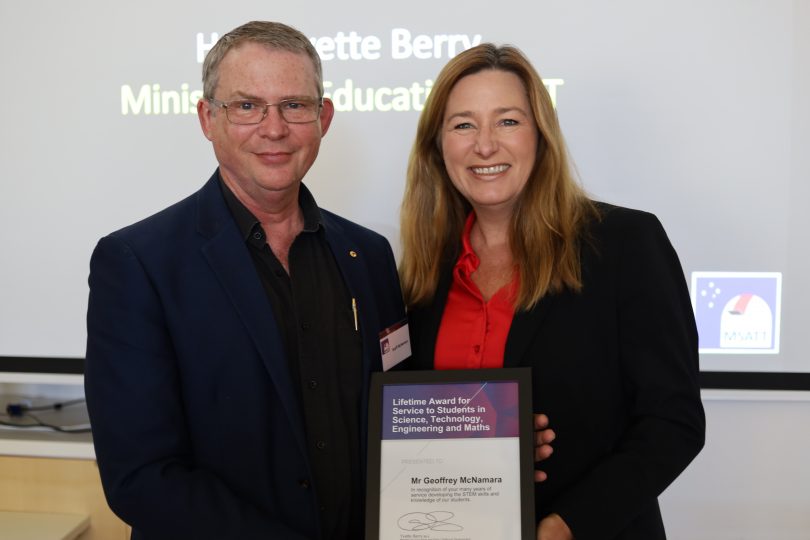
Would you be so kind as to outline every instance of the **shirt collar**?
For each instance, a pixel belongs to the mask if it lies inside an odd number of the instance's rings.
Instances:
[[[478,256],[474,251],[471,244],[470,237],[471,230],[476,221],[475,211],[471,211],[467,216],[461,239],[461,252],[454,266],[454,273],[457,279],[462,277],[464,281],[471,279],[471,274],[477,270],[480,264],[480,260]],[[519,288],[520,280],[520,273],[516,267],[511,280],[507,286],[505,300],[511,305],[516,297]]]
[[[241,234],[246,241],[251,239],[257,227],[261,228],[261,224],[236,196],[224,182],[220,174],[219,182],[223,196]],[[304,226],[302,232],[316,232],[322,225],[321,213],[311,192],[301,183],[299,189],[298,202],[304,218]],[[262,236],[265,231],[261,230]]]
[[[477,269],[480,264],[480,260],[471,246],[470,235],[471,230],[476,220],[475,214],[472,210],[468,215],[466,220],[461,239],[461,251],[455,265],[455,270],[469,276]]]

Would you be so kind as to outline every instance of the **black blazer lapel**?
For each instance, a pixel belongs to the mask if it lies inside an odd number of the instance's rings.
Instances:
[[[529,364],[522,361],[541,325],[544,318],[555,301],[556,295],[548,295],[543,298],[529,311],[517,311],[514,315],[508,334],[504,355],[504,367],[515,367]]]
[[[355,299],[359,326],[363,341],[364,373],[382,370],[381,355],[372,353],[377,351],[377,346],[369,351],[366,344],[377,342],[378,334],[384,328],[378,328],[380,319],[372,291],[369,286],[370,280],[368,269],[376,263],[366,260],[371,255],[364,252],[362,248],[345,235],[343,230],[324,215],[323,219],[326,230],[326,238],[335,259],[351,296]]]
[[[279,328],[257,274],[253,263],[222,196],[216,173],[198,193],[197,231],[207,239],[201,247],[202,253],[232,302],[236,313],[247,330],[274,384],[277,393],[286,410],[293,432],[302,452],[307,452],[303,418],[293,387]],[[220,317],[228,317],[228,313],[222,313]]]

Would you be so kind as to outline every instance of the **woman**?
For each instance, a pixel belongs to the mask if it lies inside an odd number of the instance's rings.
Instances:
[[[534,411],[548,413],[556,435],[553,454],[543,463],[549,479],[535,487],[538,539],[665,539],[657,498],[703,447],[705,425],[698,384],[697,334],[679,260],[658,220],[651,214],[590,201],[574,180],[554,108],[537,72],[516,48],[483,44],[454,57],[440,73],[422,112],[410,161],[401,218],[403,250],[400,272],[407,306],[416,368],[446,369],[532,366]]]

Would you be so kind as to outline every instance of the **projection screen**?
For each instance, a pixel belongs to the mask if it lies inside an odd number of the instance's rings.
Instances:
[[[250,19],[280,20],[297,27],[313,40],[323,59],[327,94],[336,103],[337,113],[317,161],[305,180],[322,206],[384,234],[398,252],[398,217],[407,159],[420,109],[435,77],[448,58],[481,41],[515,44],[533,60],[551,93],[582,184],[595,199],[650,211],[660,217],[681,259],[698,321],[704,385],[722,387],[810,388],[810,354],[804,340],[808,318],[803,306],[810,305],[810,217],[801,208],[810,198],[810,69],[810,6],[802,0],[731,0],[666,2],[573,0],[565,2],[412,1],[389,5],[363,0],[322,3],[235,2],[70,2],[47,0],[0,3],[1,73],[0,164],[0,355],[6,366],[77,365],[85,351],[88,260],[99,237],[149,215],[197,190],[216,167],[210,145],[199,129],[194,105],[201,94],[201,60],[219,35]]]

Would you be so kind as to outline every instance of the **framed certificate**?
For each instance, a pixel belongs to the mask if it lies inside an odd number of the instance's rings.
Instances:
[[[366,540],[527,540],[536,538],[534,517],[533,438],[530,367],[498,369],[433,371],[398,371],[373,374],[370,389]]]

